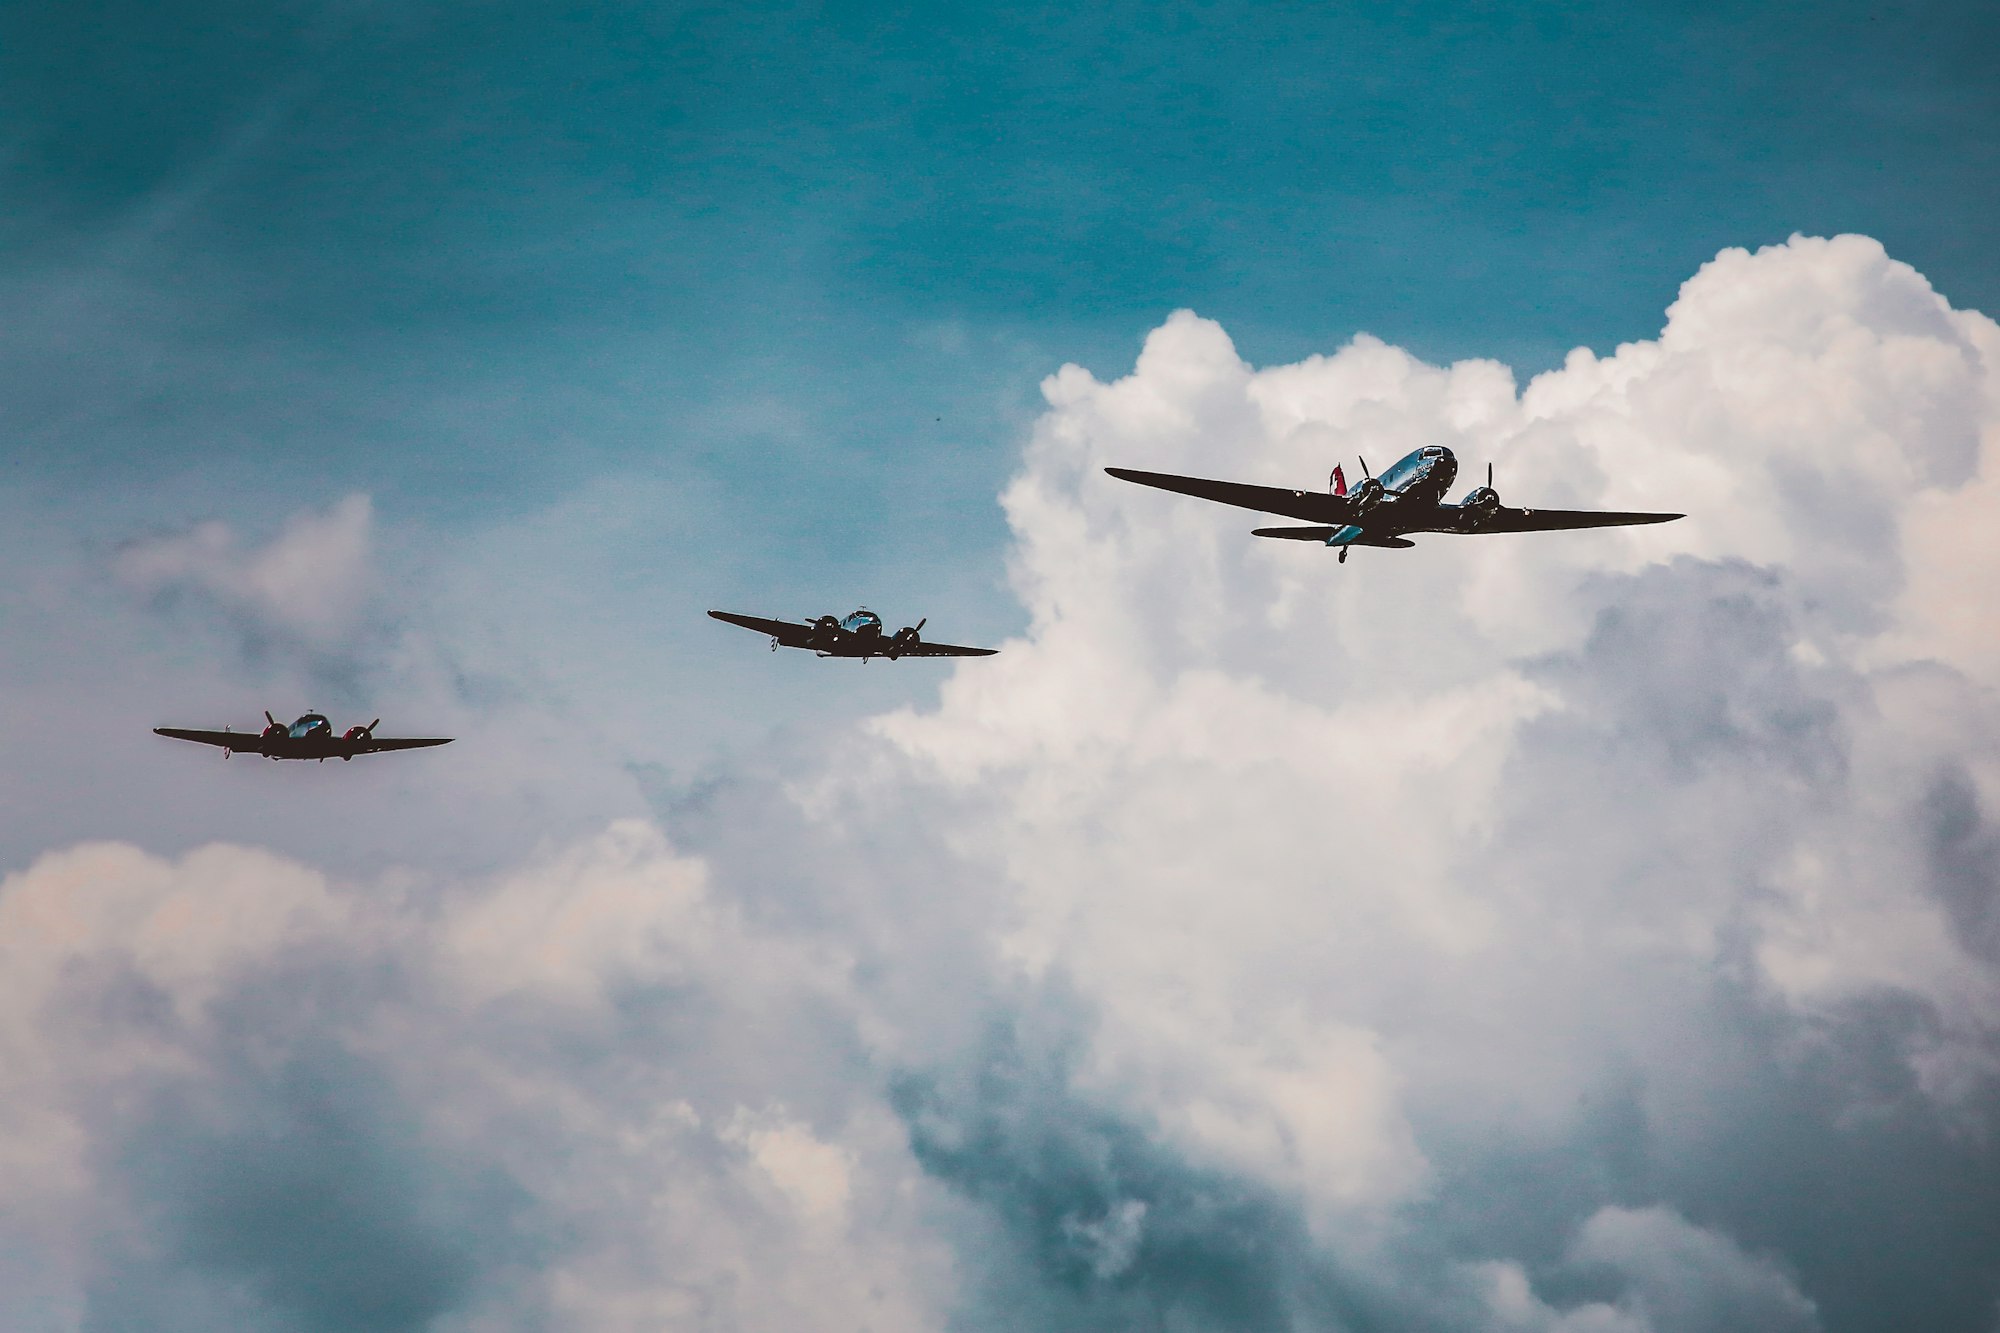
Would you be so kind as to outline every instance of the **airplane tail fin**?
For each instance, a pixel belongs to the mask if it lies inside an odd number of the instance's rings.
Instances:
[[[1340,465],[1336,465],[1331,472],[1329,485],[1330,491],[1335,496],[1346,496],[1348,487],[1344,475],[1343,469]]]

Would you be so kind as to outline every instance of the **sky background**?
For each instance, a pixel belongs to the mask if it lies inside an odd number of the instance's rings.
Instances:
[[[1994,786],[2000,653],[1975,609],[2000,580],[1991,540],[1999,260],[2000,14],[1978,5],[445,6],[53,3],[0,5],[0,875],[9,1183],[39,1207],[1,1217],[0,1325],[30,1329],[675,1327],[1152,1328],[1991,1328],[2000,1311]],[[1447,544],[1349,562],[1251,548],[1242,516],[1106,488],[1105,463],[1314,485],[1333,463],[1443,440],[1514,500],[1689,511],[1662,534]],[[146,735],[152,725],[252,727],[265,708],[462,738],[440,753],[330,768],[222,761]],[[703,609],[803,617],[862,604],[1000,659],[859,669],[765,650]]]

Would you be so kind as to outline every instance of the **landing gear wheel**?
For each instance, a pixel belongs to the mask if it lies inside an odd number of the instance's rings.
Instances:
[[[1339,550],[1338,559],[1338,563],[1344,564],[1348,557],[1350,548],[1346,546],[1342,546]]]

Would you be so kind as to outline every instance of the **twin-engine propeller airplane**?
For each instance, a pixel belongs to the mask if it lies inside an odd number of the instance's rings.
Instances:
[[[1685,516],[1671,513],[1514,508],[1501,505],[1488,463],[1486,483],[1470,492],[1457,504],[1446,504],[1443,497],[1457,474],[1457,461],[1449,448],[1435,444],[1408,454],[1377,478],[1362,460],[1363,481],[1350,491],[1340,467],[1333,468],[1327,494],[1173,475],[1113,467],[1105,469],[1112,477],[1242,508],[1306,520],[1316,526],[1253,529],[1254,536],[1321,543],[1338,548],[1342,564],[1353,546],[1407,548],[1415,545],[1404,534],[1429,532],[1467,534],[1532,532],[1661,523]]]
[[[769,635],[773,652],[780,646],[810,650],[822,657],[859,658],[865,662],[878,656],[893,661],[905,657],[960,657],[994,655],[998,650],[922,641],[919,634],[927,618],[887,636],[880,616],[862,607],[841,620],[827,614],[808,622],[789,622],[715,610],[707,612],[711,618]]]
[[[372,734],[380,719],[363,726],[353,726],[337,737],[327,717],[314,713],[303,715],[287,728],[266,711],[267,727],[261,732],[208,731],[165,727],[153,729],[157,735],[222,747],[227,757],[237,752],[256,753],[272,759],[324,760],[335,757],[350,761],[355,755],[437,746],[449,743],[452,738],[378,739]]]

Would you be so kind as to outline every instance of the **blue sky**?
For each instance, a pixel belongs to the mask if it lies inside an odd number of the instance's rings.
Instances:
[[[388,526],[473,530],[602,484],[652,496],[652,519],[624,533],[615,574],[578,551],[579,573],[672,629],[645,646],[671,655],[693,612],[720,601],[792,614],[864,600],[910,618],[949,607],[972,638],[1018,627],[998,572],[1006,532],[994,504],[1046,374],[1068,360],[1114,374],[1165,312],[1184,305],[1225,323],[1253,363],[1294,359],[1366,330],[1434,359],[1496,356],[1526,373],[1653,333],[1679,282],[1722,246],[1852,230],[1874,235],[1975,309],[2000,303],[2000,265],[1983,239],[1994,201],[1995,87],[1977,53],[1999,36],[1982,7],[1204,5],[1160,7],[502,6],[18,5],[4,15],[9,462],[12,487],[101,539],[218,516],[255,530],[283,507],[365,490]]]
[[[2000,1025],[2000,641],[1969,607],[1998,596],[1999,302],[2000,13],[1978,5],[278,5],[0,4],[0,1146],[0,1191],[38,1202],[0,1223],[0,1323],[67,1328],[661,1327],[706,1314],[723,1329],[1530,1329],[1543,1333],[1990,1328]],[[1333,463],[1441,439],[1510,499],[1689,511],[1665,529],[1364,553],[1345,567],[1247,540],[1245,518],[1108,483],[1105,463],[1316,482]],[[227,763],[145,734],[155,724],[252,726],[263,708],[460,737],[450,749],[352,767]],[[860,668],[781,654],[701,611],[810,615],[863,604],[1000,658]],[[383,1290],[354,1279],[387,1248],[403,1258]]]
[[[1224,321],[1252,361],[1289,360],[1363,328],[1436,359],[1491,354],[1527,371],[1650,333],[1679,281],[1722,246],[1852,230],[1873,235],[1976,308],[2000,286],[1982,224],[1994,205],[1993,17],[1981,6],[1309,6],[1041,7],[627,6],[577,13],[554,7],[179,6],[11,5],[6,16],[8,244],[16,280],[44,274],[75,324],[38,379],[48,397],[14,406],[19,465],[53,485],[94,489],[110,467],[193,488],[186,471],[228,459],[245,486],[363,486],[427,517],[514,506],[603,470],[640,468],[792,528],[807,496],[855,505],[892,487],[937,496],[988,555],[1000,532],[978,501],[995,487],[1036,377],[1067,359],[1113,371],[1133,354],[1137,330],[1182,305]],[[146,403],[147,448],[105,431],[64,429],[73,375],[99,396]],[[922,543],[935,514],[884,532]]]

